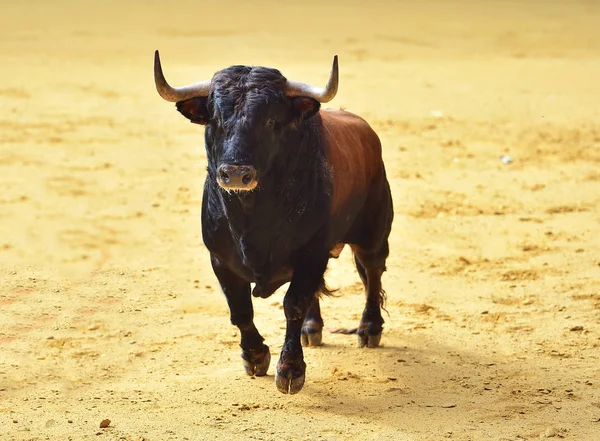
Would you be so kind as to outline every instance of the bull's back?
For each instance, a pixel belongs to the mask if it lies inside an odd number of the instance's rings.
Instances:
[[[384,175],[381,144],[377,135],[367,122],[358,116],[342,110],[323,110],[321,114],[325,144],[325,154],[332,169],[333,179],[333,191],[331,208],[334,215],[346,211],[366,198],[373,181],[378,180]]]

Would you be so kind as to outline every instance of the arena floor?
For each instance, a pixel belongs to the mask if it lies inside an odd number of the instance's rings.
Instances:
[[[35,1],[3,1],[0,12],[0,438],[8,440],[363,440],[531,440],[545,438],[596,441],[600,434],[600,3],[591,1],[474,2],[311,1],[286,5],[281,2],[115,1]],[[153,50],[160,49],[166,76],[174,86],[201,80],[234,63],[278,67],[287,77],[319,84],[326,82],[334,53],[340,58],[340,90],[331,107],[343,107],[366,118],[381,136],[396,209],[390,257],[383,281],[390,301],[380,350],[357,349],[355,336],[324,333],[324,347],[306,349],[307,375],[305,387],[297,396],[279,394],[272,374],[284,338],[283,289],[267,300],[256,301],[256,322],[274,358],[268,377],[249,379],[242,369],[237,329],[230,325],[226,303],[218,287],[200,237],[200,206],[205,167],[202,127],[187,123],[153,88]],[[326,280],[340,295],[322,302],[326,329],[356,326],[362,311],[364,294],[347,249],[330,267]],[[98,428],[103,419],[112,420],[107,428]]]

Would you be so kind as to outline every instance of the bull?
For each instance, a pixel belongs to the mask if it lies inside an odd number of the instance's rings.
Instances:
[[[211,79],[180,87],[172,87],[166,82],[157,50],[154,65],[155,84],[159,95],[167,101],[176,103],[177,110],[192,123],[203,125],[208,166],[203,192],[201,213],[203,242],[210,253],[212,268],[229,306],[231,323],[240,329],[243,366],[248,375],[264,376],[269,368],[270,352],[254,323],[252,296],[266,298],[290,281],[283,303],[286,323],[285,337],[274,379],[279,392],[294,394],[303,389],[306,368],[302,347],[321,345],[323,325],[319,303],[322,294],[328,294],[324,278],[329,259],[338,256],[346,243],[351,247],[356,268],[366,290],[366,304],[357,330],[359,346],[373,348],[379,346],[384,322],[381,312],[385,299],[381,281],[389,251],[388,239],[393,219],[393,205],[379,137],[363,118],[342,110],[323,110],[320,105],[334,99],[338,88],[338,60],[336,55],[327,85],[323,88],[287,79],[275,68],[235,65],[215,73]]]

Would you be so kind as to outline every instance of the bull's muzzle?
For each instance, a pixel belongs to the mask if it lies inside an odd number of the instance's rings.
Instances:
[[[240,165],[242,166],[225,164],[218,167],[217,179],[217,183],[224,189],[228,191],[250,191],[255,189],[258,185],[256,169],[252,166]]]

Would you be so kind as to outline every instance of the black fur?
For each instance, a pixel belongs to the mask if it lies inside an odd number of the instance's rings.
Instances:
[[[202,206],[202,234],[204,242],[211,254],[212,266],[228,301],[232,323],[240,328],[242,354],[248,374],[264,375],[269,351],[253,323],[250,283],[255,284],[251,294],[257,297],[268,297],[283,284],[292,281],[283,302],[287,325],[286,337],[277,369],[277,386],[281,391],[295,393],[301,389],[304,377],[304,365],[300,340],[301,334],[320,332],[322,325],[316,292],[328,294],[323,275],[326,269],[330,251],[338,241],[360,245],[365,225],[383,232],[372,250],[361,248],[366,264],[383,270],[387,251],[387,243],[392,213],[374,218],[360,199],[341,216],[335,227],[331,209],[333,186],[331,168],[326,157],[323,141],[319,102],[307,97],[288,98],[285,94],[286,80],[278,70],[259,67],[234,66],[214,74],[209,98],[197,98],[177,103],[177,109],[192,122],[205,125],[205,143],[208,161],[208,174],[205,182]],[[252,191],[229,193],[216,183],[218,167],[225,164],[252,166],[257,170],[258,187]],[[384,298],[379,284],[376,303],[367,304],[364,317],[368,318],[371,333],[381,332],[382,321],[379,309]],[[384,172],[376,190],[387,198],[385,210],[392,210],[388,184]],[[367,287],[366,270],[359,266],[359,271]],[[313,328],[301,328],[306,318]]]

